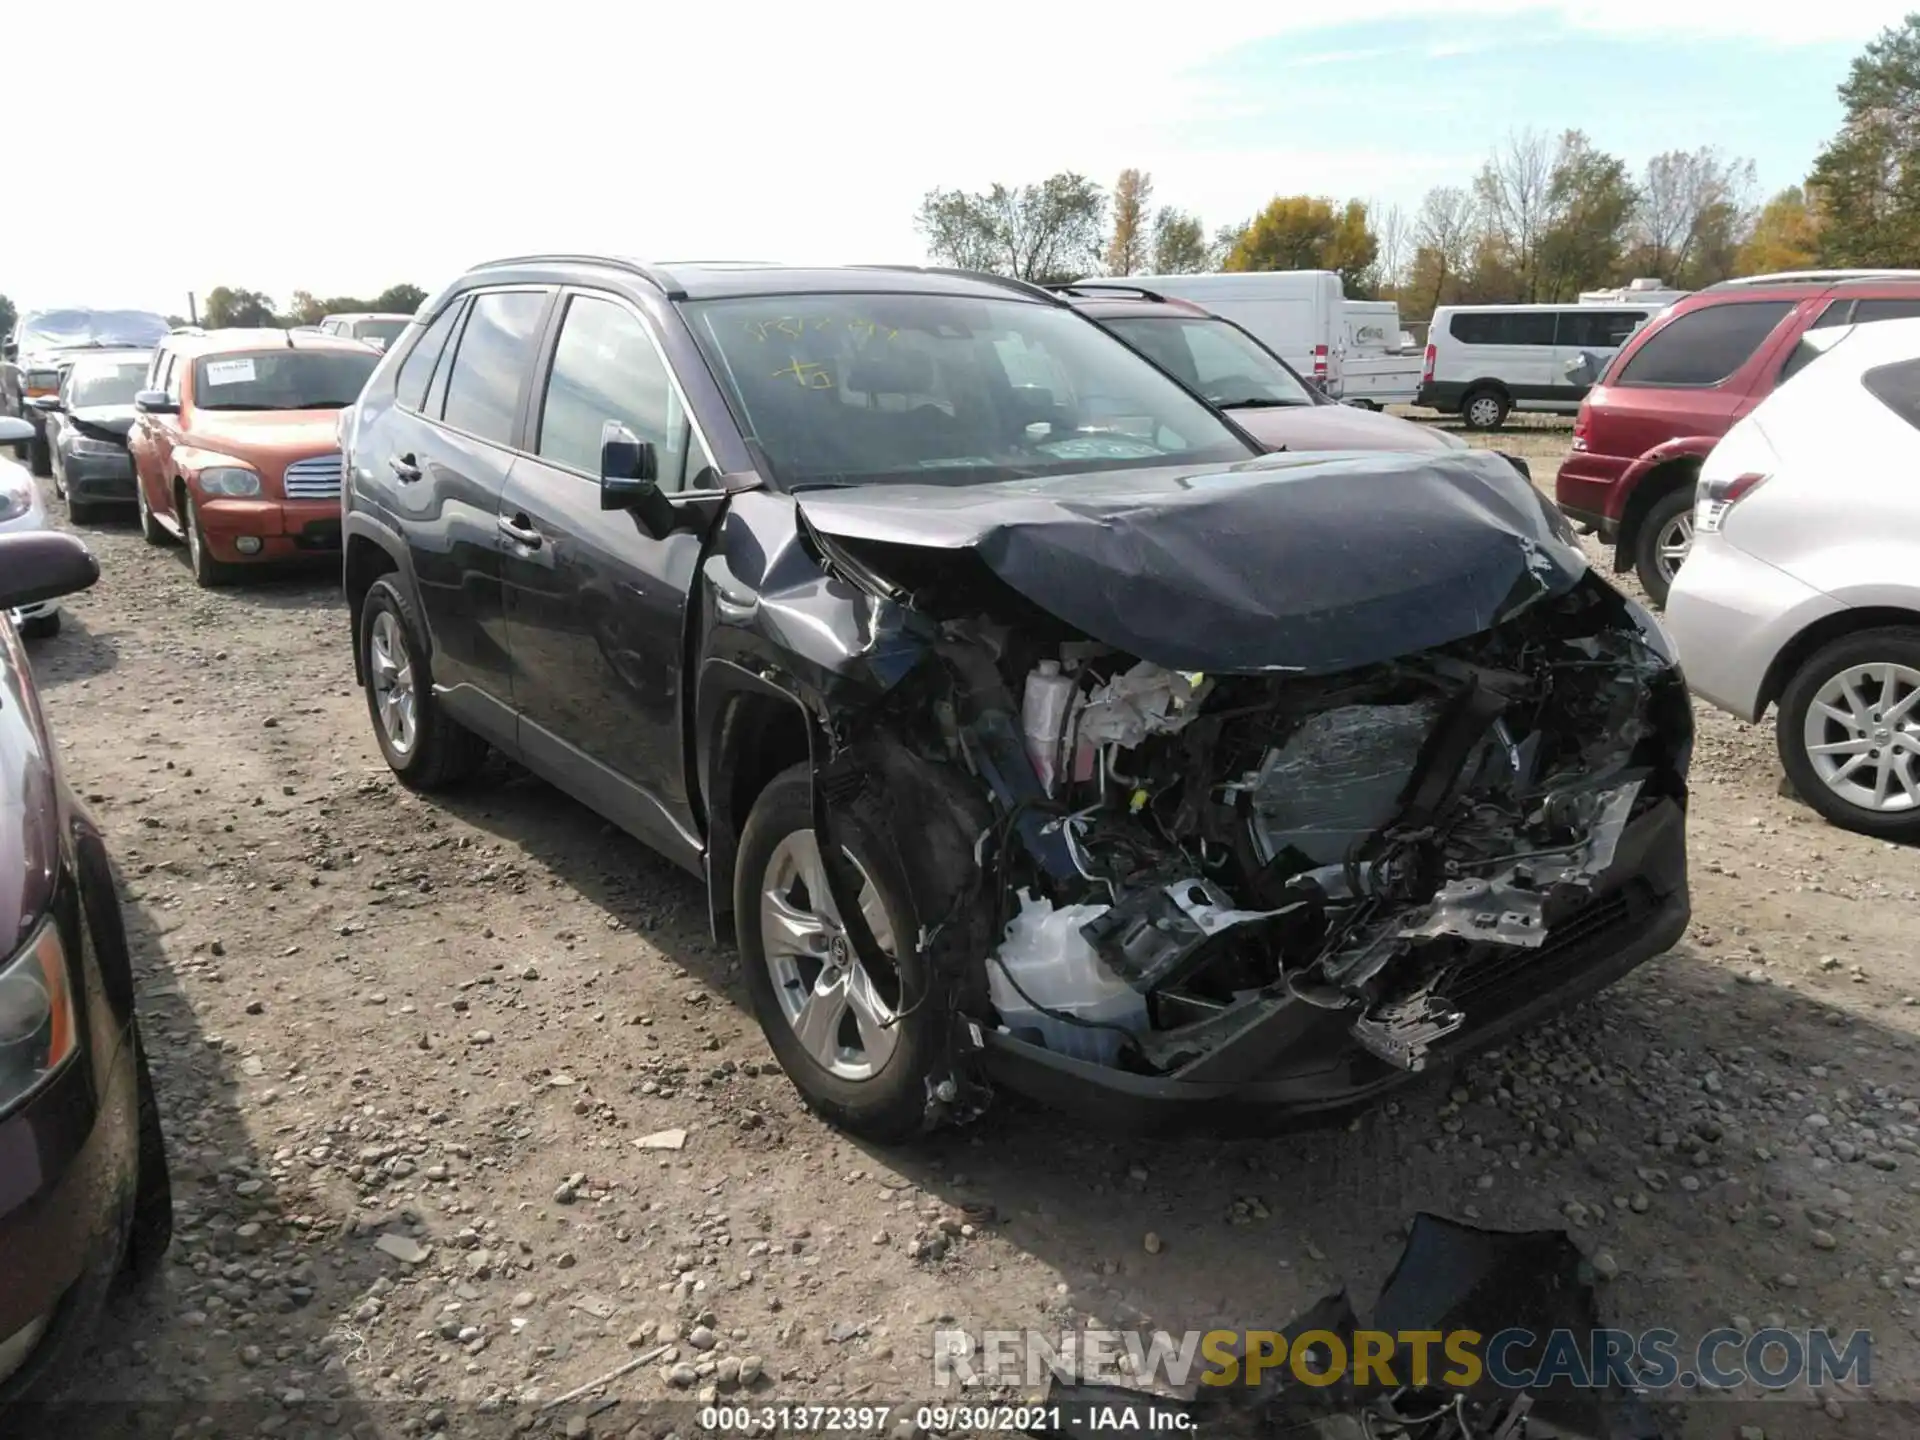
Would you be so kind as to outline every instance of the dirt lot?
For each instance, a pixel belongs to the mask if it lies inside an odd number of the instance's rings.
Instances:
[[[325,1436],[546,1426],[573,1435],[695,1433],[698,1394],[896,1405],[931,1395],[930,1330],[1148,1320],[1166,1328],[1275,1325],[1346,1280],[1364,1305],[1388,1270],[1408,1219],[1422,1207],[1509,1228],[1569,1224],[1602,1275],[1605,1313],[1627,1327],[1871,1326],[1877,1339],[1871,1391],[1665,1405],[1673,1433],[1696,1437],[1912,1435],[1920,1424],[1920,1065],[1920,866],[1915,853],[1837,831],[1782,795],[1769,733],[1701,712],[1692,829],[1696,922],[1683,946],[1562,1020],[1333,1132],[1228,1144],[1119,1142],[1008,1100],[977,1125],[896,1154],[866,1151],[802,1111],[747,1012],[734,957],[711,944],[696,884],[543,784],[500,767],[451,800],[413,797],[381,765],[352,671],[337,581],[323,573],[210,594],[193,589],[181,560],[120,525],[89,532],[105,576],[34,658],[70,778],[110,830],[123,869],[149,1040],[175,1163],[178,1241],[163,1279],[119,1310],[76,1382],[62,1434]],[[1549,483],[1568,432],[1543,425],[1504,436]],[[673,1345],[596,1396],[538,1408],[660,1344]],[[687,1132],[680,1151],[635,1143],[671,1128]]]

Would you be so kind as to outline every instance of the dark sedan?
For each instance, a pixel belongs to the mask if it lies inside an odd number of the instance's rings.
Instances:
[[[151,366],[151,351],[129,350],[87,355],[66,366],[58,393],[27,402],[44,414],[54,491],[65,500],[74,523],[88,523],[105,507],[134,504],[134,465],[126,442],[136,414],[133,402]]]
[[[172,1235],[170,1187],[159,1119],[135,1021],[132,969],[110,861],[98,829],[64,784],[22,647],[11,625],[0,623],[0,1434],[16,1433],[9,1413],[20,1401],[45,1394],[86,1341],[114,1284],[123,1274],[151,1272]],[[85,547],[72,536],[45,532],[0,538],[0,612],[86,588],[99,574]]]
[[[25,312],[0,348],[0,414],[26,419],[33,427],[33,436],[22,444],[34,474],[49,475],[51,458],[45,430],[43,411],[29,402],[58,393],[63,365],[92,352],[154,347],[170,330],[166,317],[149,312],[78,308]]]

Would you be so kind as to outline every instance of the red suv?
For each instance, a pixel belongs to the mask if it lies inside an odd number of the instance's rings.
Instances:
[[[1682,300],[1646,325],[1622,347],[1580,406],[1570,455],[1557,474],[1556,495],[1561,511],[1615,546],[1615,570],[1634,569],[1653,602],[1661,605],[1691,542],[1695,479],[1701,461],[1728,429],[1817,353],[1798,343],[1809,329],[1920,315],[1920,271],[1805,271],[1726,281]]]

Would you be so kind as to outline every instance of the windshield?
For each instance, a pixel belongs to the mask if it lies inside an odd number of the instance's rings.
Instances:
[[[144,348],[154,346],[168,334],[169,326],[164,316],[139,311],[103,311],[79,309],[31,313],[20,320],[16,337],[22,352],[64,348]]]
[[[69,408],[78,409],[96,406],[130,406],[148,371],[148,361],[142,360],[115,363],[93,362],[76,366],[71,378]]]
[[[1213,317],[1137,316],[1104,319],[1102,323],[1219,408],[1315,405],[1303,382],[1278,359],[1233,323]]]
[[[404,319],[372,319],[355,322],[351,328],[354,338],[373,343],[383,349],[402,333],[408,322]]]
[[[1023,301],[919,294],[813,294],[693,302],[682,307],[751,436],[786,487],[895,481],[959,484],[1170,463],[1230,463],[1255,453],[1216,416],[1101,330],[1068,309]]]
[[[380,357],[356,352],[281,349],[254,353],[215,356],[198,360],[194,373],[194,405],[201,410],[286,411],[340,409],[353,404]]]

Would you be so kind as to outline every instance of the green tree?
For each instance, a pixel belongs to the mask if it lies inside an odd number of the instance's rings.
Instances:
[[[1913,13],[1899,25],[1886,29],[1856,58],[1838,92],[1846,113],[1840,130],[1817,157],[1807,185],[1819,194],[1822,216],[1819,248],[1822,261],[1839,266],[1920,266],[1920,13]]]
[[[296,290],[283,320],[288,326],[315,325],[327,313],[322,303],[306,290]]]
[[[1548,139],[1537,131],[1528,130],[1510,134],[1487,160],[1474,182],[1474,202],[1481,221],[1481,246],[1474,269],[1481,278],[1504,269],[1512,278],[1512,294],[1495,297],[1529,304],[1540,299],[1539,248],[1549,220],[1549,196],[1554,160]]]
[[[1622,253],[1638,199],[1624,160],[1594,148],[1585,133],[1573,129],[1562,135],[1548,180],[1544,223],[1537,245],[1537,297],[1543,301],[1572,301],[1582,289],[1599,287],[1619,277]]]
[[[1141,272],[1147,264],[1151,240],[1148,208],[1152,191],[1151,175],[1129,167],[1120,173],[1113,192],[1113,225],[1106,252],[1106,269],[1110,275],[1124,276]]]
[[[1460,187],[1442,186],[1427,191],[1411,225],[1410,241],[1414,249],[1404,287],[1409,302],[1407,318],[1425,317],[1437,306],[1457,301],[1463,277],[1471,263],[1477,220],[1471,195]]]
[[[1736,274],[1751,275],[1808,268],[1817,264],[1822,248],[1823,217],[1814,207],[1802,187],[1792,186],[1780,191],[1762,207],[1751,232],[1737,254]]]
[[[244,289],[219,286],[208,293],[202,312],[202,323],[206,328],[253,327],[271,327],[279,324],[272,300],[265,294]]]
[[[1152,271],[1157,274],[1205,273],[1213,267],[1214,255],[1199,217],[1175,207],[1161,207],[1154,220],[1152,239]]]
[[[11,337],[18,317],[17,307],[6,295],[0,293],[0,338]]]
[[[1339,271],[1348,295],[1365,296],[1372,288],[1379,245],[1368,224],[1366,204],[1354,199],[1337,211],[1330,198],[1303,196],[1277,196],[1253,219],[1225,259],[1224,268],[1230,271],[1255,271],[1325,269]]]
[[[369,302],[368,309],[380,312],[414,314],[428,297],[427,292],[412,284],[403,282],[389,287]]]
[[[984,192],[936,189],[925,194],[916,222],[932,258],[950,266],[1006,275],[1036,283],[1060,283],[1082,277],[1099,265],[1103,248],[1106,199],[1099,186],[1076,172],[1060,172],[1037,184],[1010,186],[997,183]]]
[[[1674,150],[1650,157],[1639,188],[1634,241],[1626,259],[1635,275],[1661,278],[1680,288],[1697,289],[1732,275],[1740,243],[1751,224],[1750,198],[1756,176],[1752,161],[1726,158],[1708,146],[1692,152]]]

